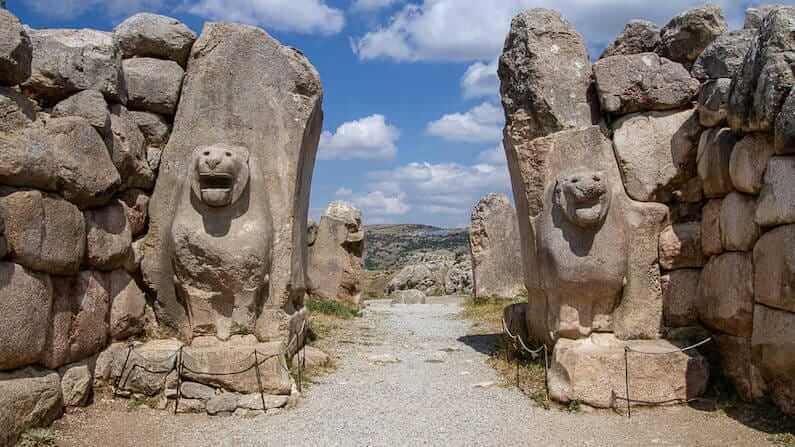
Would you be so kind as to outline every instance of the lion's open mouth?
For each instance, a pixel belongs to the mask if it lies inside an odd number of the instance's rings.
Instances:
[[[227,191],[232,189],[234,185],[234,178],[231,174],[217,173],[202,173],[199,177],[199,182],[201,190],[225,190]]]

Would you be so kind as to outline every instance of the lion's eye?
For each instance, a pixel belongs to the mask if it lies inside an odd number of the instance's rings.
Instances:
[[[232,153],[228,151],[224,154],[228,157],[231,157],[232,155]]]
[[[209,156],[210,154],[210,152],[208,151],[204,151],[203,155],[205,156]]]

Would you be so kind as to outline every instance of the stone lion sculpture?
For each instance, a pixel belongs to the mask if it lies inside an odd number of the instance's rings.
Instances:
[[[173,250],[171,258],[176,296],[186,308],[192,335],[214,335],[223,340],[237,333],[253,333],[258,315],[267,299],[270,264],[272,227],[266,213],[266,204],[250,199],[251,174],[249,151],[243,147],[223,144],[195,148],[189,164],[187,174],[170,233]]]

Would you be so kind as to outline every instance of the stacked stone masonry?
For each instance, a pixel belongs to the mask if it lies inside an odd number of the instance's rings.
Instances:
[[[795,268],[795,132],[795,33],[795,6],[768,6],[748,9],[744,30],[730,31],[719,7],[707,6],[683,12],[661,28],[650,22],[633,20],[591,67],[580,52],[583,41],[569,23],[553,11],[537,9],[520,14],[513,20],[499,67],[506,120],[505,145],[516,201],[528,299],[526,314],[528,336],[555,344],[550,380],[551,397],[561,401],[580,400],[595,406],[615,405],[603,387],[624,378],[623,349],[627,344],[633,349],[659,352],[695,341],[678,338],[678,334],[711,332],[720,359],[710,366],[698,353],[671,355],[665,363],[646,362],[644,371],[629,371],[641,382],[633,399],[653,401],[694,397],[704,391],[709,376],[723,375],[733,382],[743,399],[769,397],[786,413],[795,414]],[[560,90],[592,105],[591,121],[584,118],[582,103],[557,101]],[[558,105],[549,115],[548,104]]]

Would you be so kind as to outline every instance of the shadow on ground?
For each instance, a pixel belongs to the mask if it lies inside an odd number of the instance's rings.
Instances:
[[[471,347],[481,354],[492,355],[498,350],[503,334],[480,334],[460,336],[457,340]]]

